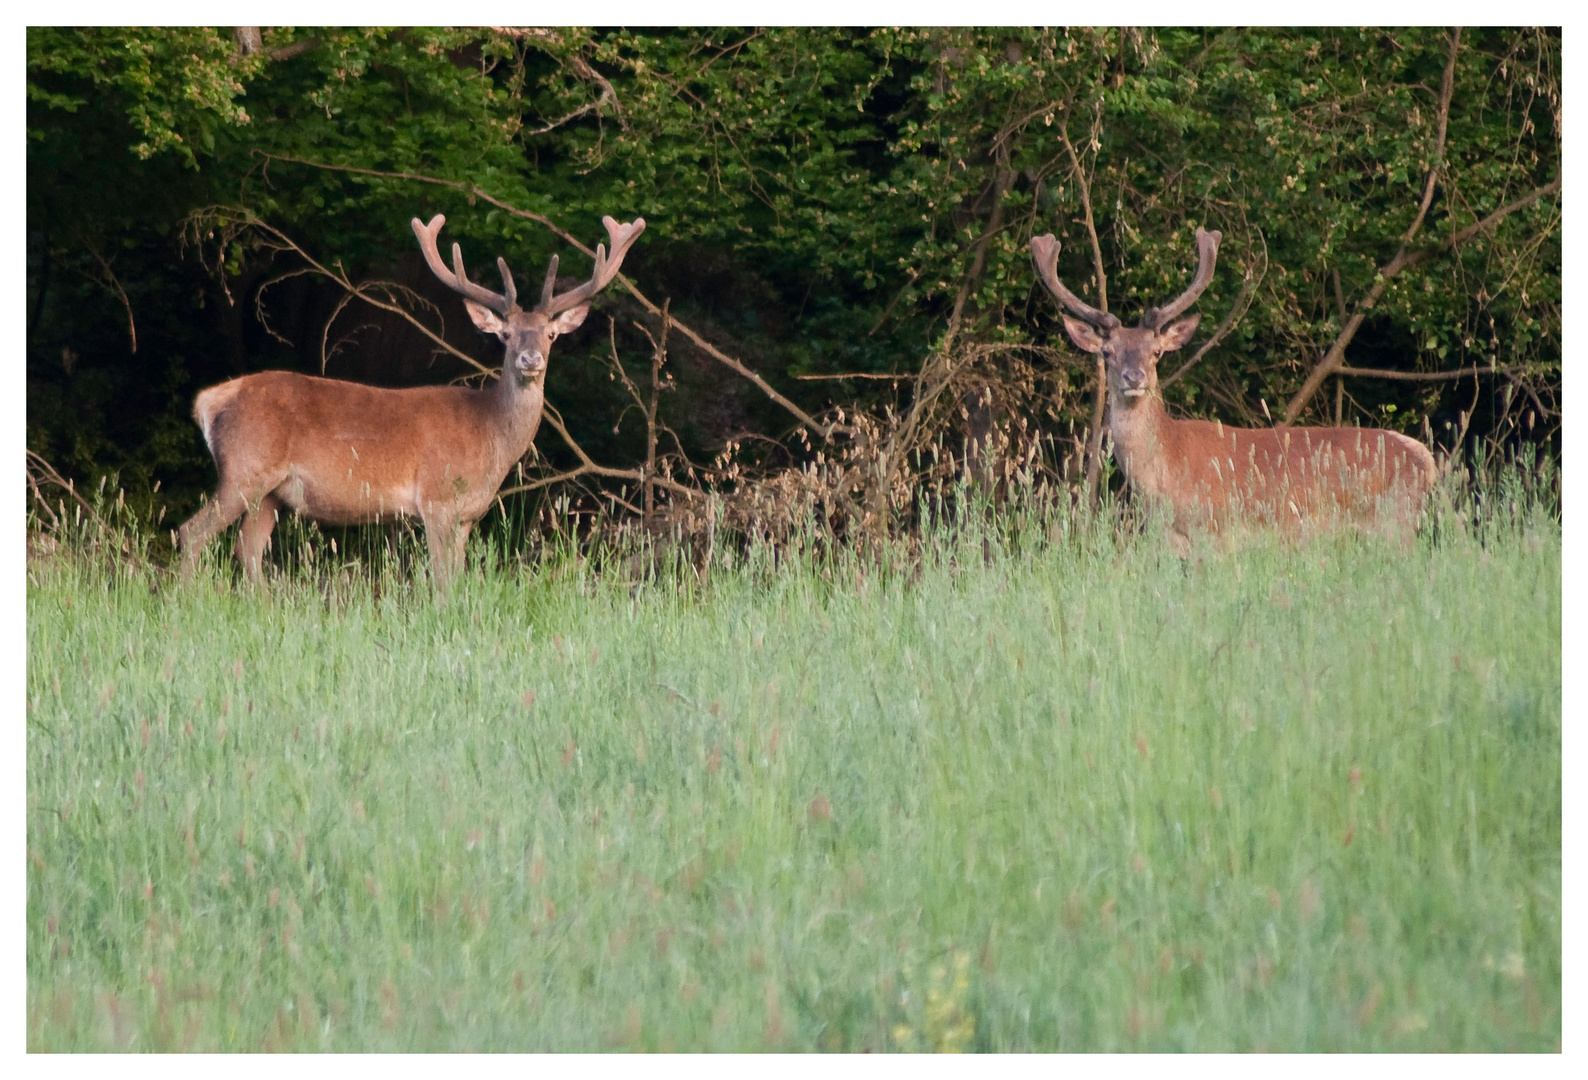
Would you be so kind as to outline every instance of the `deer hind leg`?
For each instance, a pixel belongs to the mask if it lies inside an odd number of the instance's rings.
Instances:
[[[278,519],[283,503],[273,494],[267,493],[255,504],[250,504],[248,512],[239,531],[236,546],[237,557],[247,577],[256,584],[263,583],[263,553],[269,548],[272,534]]]
[[[179,528],[179,547],[181,551],[181,575],[183,580],[191,580],[200,554],[210,541],[247,510],[247,501],[236,487],[222,482],[215,496],[207,501],[201,510]]]

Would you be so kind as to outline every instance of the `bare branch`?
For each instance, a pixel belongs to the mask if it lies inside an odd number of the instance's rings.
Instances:
[[[886,322],[905,293],[918,278],[920,274],[919,268],[910,268],[906,283],[899,289],[876,322],[867,333],[868,338],[874,336]]]
[[[1526,369],[1520,366],[1501,368],[1475,366],[1454,370],[1430,372],[1401,371],[1386,369],[1374,369],[1342,366],[1334,370],[1333,375],[1364,377],[1401,381],[1440,381],[1453,380],[1480,375],[1495,375],[1504,377]]]
[[[318,36],[313,36],[270,51],[269,56],[272,62],[283,62],[313,50],[318,47],[322,39]]]
[[[137,349],[136,327],[129,298],[113,271],[110,261],[106,260],[95,245],[85,240],[84,247],[100,265],[102,277],[90,274],[74,267],[77,273],[110,291],[121,303],[126,313],[130,342],[130,352],[136,355]]]
[[[1097,280],[1098,310],[1107,313],[1108,307],[1107,280],[1099,238],[1096,230],[1090,195],[1090,180],[1081,164],[1068,135],[1067,124],[1060,131],[1060,138],[1070,160],[1072,172],[1081,198],[1084,216],[1083,222],[1086,228],[1093,255],[1094,271]]]
[[[49,507],[42,494],[42,484],[50,484],[63,489],[102,531],[105,527],[104,521],[91,504],[76,491],[74,483],[60,474],[46,459],[31,449],[26,449],[27,475],[36,500],[40,502],[56,521],[61,521]]]
[[[1101,248],[1095,225],[1090,196],[1090,180],[1082,167],[1068,134],[1067,119],[1060,132],[1060,137],[1071,163],[1072,172],[1082,200],[1084,222],[1092,248],[1098,295],[1097,309],[1106,314],[1108,310],[1107,281]],[[1088,435],[1086,455],[1085,501],[1091,506],[1096,494],[1101,462],[1101,447],[1106,396],[1106,375],[1104,363],[1100,354],[1095,361],[1095,397]],[[1096,142],[1097,127],[1100,122],[1101,106],[1099,102],[1094,118],[1093,143]]]
[[[575,55],[569,58],[575,74],[579,78],[596,84],[599,89],[598,97],[564,116],[540,128],[522,132],[526,135],[546,134],[592,111],[597,111],[604,105],[610,104],[621,125],[626,131],[627,125],[620,102],[610,82],[592,67],[581,57]]]
[[[846,374],[813,374],[797,375],[793,377],[804,381],[867,379],[897,382],[917,378],[916,374],[897,375],[868,373],[848,373]]]
[[[589,475],[642,483],[646,479],[640,470],[615,469],[597,464],[571,436],[556,409],[548,400],[544,406],[543,417],[581,461],[575,469],[541,478],[531,482],[499,491],[498,498],[535,490],[582,476]],[[696,490],[661,476],[650,477],[653,483],[684,495],[699,494]]]
[[[186,229],[196,237],[205,222],[218,222],[231,227],[239,227],[253,230],[270,250],[291,253],[303,260],[308,268],[288,272],[261,286],[261,291],[288,278],[304,273],[314,273],[329,279],[367,304],[400,317],[417,329],[443,350],[471,365],[482,373],[489,374],[495,371],[450,344],[399,304],[378,299],[366,290],[373,288],[388,288],[390,283],[372,282],[355,285],[340,268],[334,270],[319,262],[282,231],[259,218],[246,208],[214,206],[208,207],[189,215]],[[324,359],[324,341],[322,337],[322,371]],[[329,334],[329,322],[324,333]]]

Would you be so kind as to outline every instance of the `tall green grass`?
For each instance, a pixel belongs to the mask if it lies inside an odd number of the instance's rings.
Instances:
[[[264,592],[238,585],[224,553],[188,588],[144,562],[58,554],[29,564],[27,1036],[31,1050],[749,1050],[1556,1050],[1561,1040],[1561,540],[1554,508],[1517,469],[1441,505],[1409,551],[1347,534],[1294,545],[1267,538],[1175,559],[1158,531],[1033,505],[943,515],[918,544],[868,558],[720,544],[708,564],[562,547],[527,567],[486,542],[445,605],[390,564],[380,544],[340,561],[295,555]]]

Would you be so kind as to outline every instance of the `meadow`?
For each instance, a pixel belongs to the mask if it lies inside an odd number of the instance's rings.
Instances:
[[[264,591],[243,586],[221,545],[191,586],[157,565],[58,553],[29,561],[27,596],[27,1039],[30,1050],[1556,1051],[1561,1043],[1561,538],[1557,505],[1515,475],[1442,500],[1410,550],[1349,534],[1292,543],[1262,537],[1176,559],[1156,528],[1026,506],[992,519],[968,511],[894,551],[866,556],[719,543],[708,566],[593,554],[568,544],[525,564],[484,539],[444,605],[378,552],[286,558]]]

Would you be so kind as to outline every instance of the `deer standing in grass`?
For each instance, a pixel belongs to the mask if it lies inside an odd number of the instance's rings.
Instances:
[[[1101,355],[1107,376],[1110,426],[1116,459],[1133,489],[1150,501],[1167,502],[1173,510],[1172,541],[1178,553],[1187,553],[1193,530],[1226,528],[1244,515],[1291,531],[1339,522],[1356,528],[1375,527],[1411,539],[1424,498],[1438,475],[1432,454],[1423,444],[1393,431],[1357,427],[1251,429],[1227,427],[1218,422],[1170,418],[1160,395],[1156,365],[1161,355],[1183,348],[1199,324],[1199,314],[1171,322],[1196,301],[1212,279],[1221,232],[1196,230],[1200,266],[1189,288],[1171,303],[1147,310],[1137,327],[1126,327],[1113,315],[1088,305],[1068,290],[1056,275],[1059,244],[1051,234],[1032,238],[1030,244],[1039,275],[1050,292],[1078,318],[1062,313],[1066,334],[1080,350]]]
[[[446,219],[438,214],[426,225],[415,217],[411,223],[431,272],[463,298],[471,319],[480,330],[496,334],[506,347],[501,374],[495,385],[481,389],[453,386],[389,389],[283,371],[250,374],[204,390],[196,397],[194,413],[220,474],[216,495],[180,529],[183,575],[190,578],[200,553],[211,539],[242,515],[236,554],[250,580],[261,582],[263,556],[282,508],[330,525],[374,523],[417,517],[424,525],[434,583],[443,590],[463,565],[466,540],[473,525],[487,512],[507,472],[530,448],[541,420],[548,352],[556,338],[581,326],[588,312],[588,301],[615,277],[630,246],[646,226],[641,217],[624,226],[605,216],[612,251],[597,245],[593,278],[572,290],[556,295],[557,257],[551,259],[538,305],[527,311],[518,306],[515,285],[504,258],[496,260],[505,291],[495,293],[467,279],[459,245],[453,244],[453,270],[446,269],[435,240]]]

